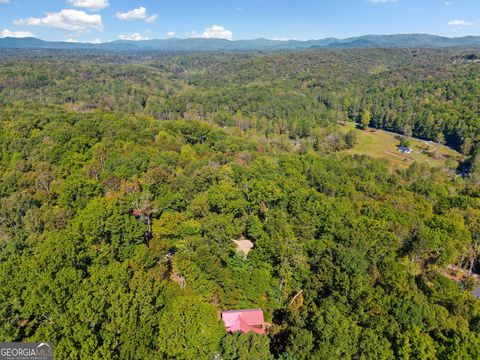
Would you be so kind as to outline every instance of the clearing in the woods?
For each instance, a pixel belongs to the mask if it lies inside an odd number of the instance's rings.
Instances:
[[[426,163],[433,167],[445,165],[447,161],[453,161],[452,166],[464,157],[456,151],[444,145],[414,138],[408,138],[413,153],[406,154],[399,151],[398,147],[400,142],[398,138],[399,135],[385,131],[374,129],[367,130],[358,130],[358,141],[354,148],[343,151],[344,154],[355,155],[368,155],[375,158],[380,158],[388,160],[392,168],[407,168],[414,162]],[[353,123],[348,123],[341,127],[346,132],[356,128],[357,125]]]

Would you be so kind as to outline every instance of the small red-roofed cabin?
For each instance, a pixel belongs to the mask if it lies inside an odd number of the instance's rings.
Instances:
[[[224,321],[227,331],[231,333],[237,332],[246,333],[252,332],[260,334],[265,334],[265,324],[264,320],[263,311],[259,309],[255,309],[251,310],[227,311],[221,313],[222,320]]]

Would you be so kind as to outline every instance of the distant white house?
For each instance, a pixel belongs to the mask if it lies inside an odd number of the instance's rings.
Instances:
[[[479,288],[472,292],[472,293],[476,298],[480,299],[480,286]]]
[[[399,151],[405,154],[409,154],[413,152],[413,150],[409,147],[402,146],[398,148],[398,152]]]

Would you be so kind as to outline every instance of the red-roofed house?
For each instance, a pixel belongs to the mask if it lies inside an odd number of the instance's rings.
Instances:
[[[263,311],[259,309],[251,310],[228,311],[222,312],[221,317],[224,322],[228,332],[240,332],[245,333],[254,332],[260,334],[265,334],[265,324],[264,320]]]

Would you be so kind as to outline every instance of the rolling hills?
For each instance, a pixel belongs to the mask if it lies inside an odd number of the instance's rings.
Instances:
[[[231,41],[223,39],[208,39],[198,38],[180,39],[176,38],[135,41],[118,40],[99,44],[85,43],[54,42],[46,41],[35,38],[0,38],[0,48],[35,49],[66,49],[70,50],[93,49],[108,51],[247,51],[292,50],[350,48],[370,48],[374,47],[393,48],[435,48],[469,46],[480,46],[480,36],[470,36],[453,38],[424,34],[397,34],[395,35],[369,35],[342,39],[330,38],[304,41],[294,40],[285,41],[264,39],[240,40]]]

